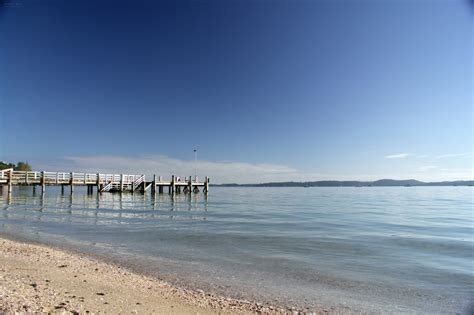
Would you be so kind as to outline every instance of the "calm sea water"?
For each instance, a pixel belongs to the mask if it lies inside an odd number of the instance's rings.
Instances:
[[[474,299],[474,191],[472,187],[390,187],[338,188],[212,188],[208,198],[201,194],[162,195],[116,194],[89,195],[77,189],[73,196],[63,195],[55,188],[47,188],[45,198],[38,193],[34,196],[31,188],[19,187],[9,196],[4,190],[0,198],[0,234],[66,247],[109,259],[182,286],[198,288],[233,297],[255,300],[259,302],[303,308],[324,307],[339,311],[373,313],[465,313]]]

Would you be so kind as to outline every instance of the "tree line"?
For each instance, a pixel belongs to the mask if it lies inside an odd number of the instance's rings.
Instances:
[[[12,168],[17,171],[31,171],[32,169],[28,162],[18,162],[17,164],[5,162],[6,161],[0,161],[0,170]]]

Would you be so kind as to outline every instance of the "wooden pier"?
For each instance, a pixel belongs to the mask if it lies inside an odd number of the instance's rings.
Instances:
[[[62,194],[67,186],[72,194],[75,186],[87,186],[87,193],[93,193],[95,186],[97,193],[110,192],[139,192],[144,193],[149,190],[152,194],[159,193],[163,193],[166,188],[170,194],[179,193],[195,193],[200,192],[200,187],[204,193],[208,193],[209,189],[209,179],[207,176],[204,182],[199,182],[191,176],[185,177],[183,181],[178,177],[174,175],[168,181],[161,179],[163,177],[154,175],[152,181],[147,181],[145,175],[109,174],[93,173],[29,171],[16,171],[12,169],[0,170],[0,186],[5,185],[8,187],[8,191],[11,192],[12,186],[32,186],[34,191],[40,185],[43,194],[47,186],[60,186]]]

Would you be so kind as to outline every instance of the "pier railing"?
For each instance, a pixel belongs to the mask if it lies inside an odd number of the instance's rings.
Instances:
[[[85,184],[96,184],[115,183],[130,184],[134,183],[141,178],[143,182],[143,175],[113,174],[100,174],[72,172],[49,172],[27,171],[14,171],[10,169],[0,171],[0,181],[6,181],[11,180],[11,183],[15,185],[41,184],[45,181],[45,184],[74,184],[78,185]]]
[[[8,178],[8,173],[12,172],[14,170],[10,168],[11,169],[5,169],[0,171],[0,181],[4,181],[5,179],[5,182]]]

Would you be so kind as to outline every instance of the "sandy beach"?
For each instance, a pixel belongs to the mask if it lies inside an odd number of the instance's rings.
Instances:
[[[215,296],[204,292],[181,289],[159,280],[131,272],[122,267],[102,262],[92,258],[40,245],[29,244],[0,238],[0,312],[48,313],[75,314],[103,313],[116,314],[120,313],[155,314],[181,314],[284,313],[285,311],[248,302]]]

